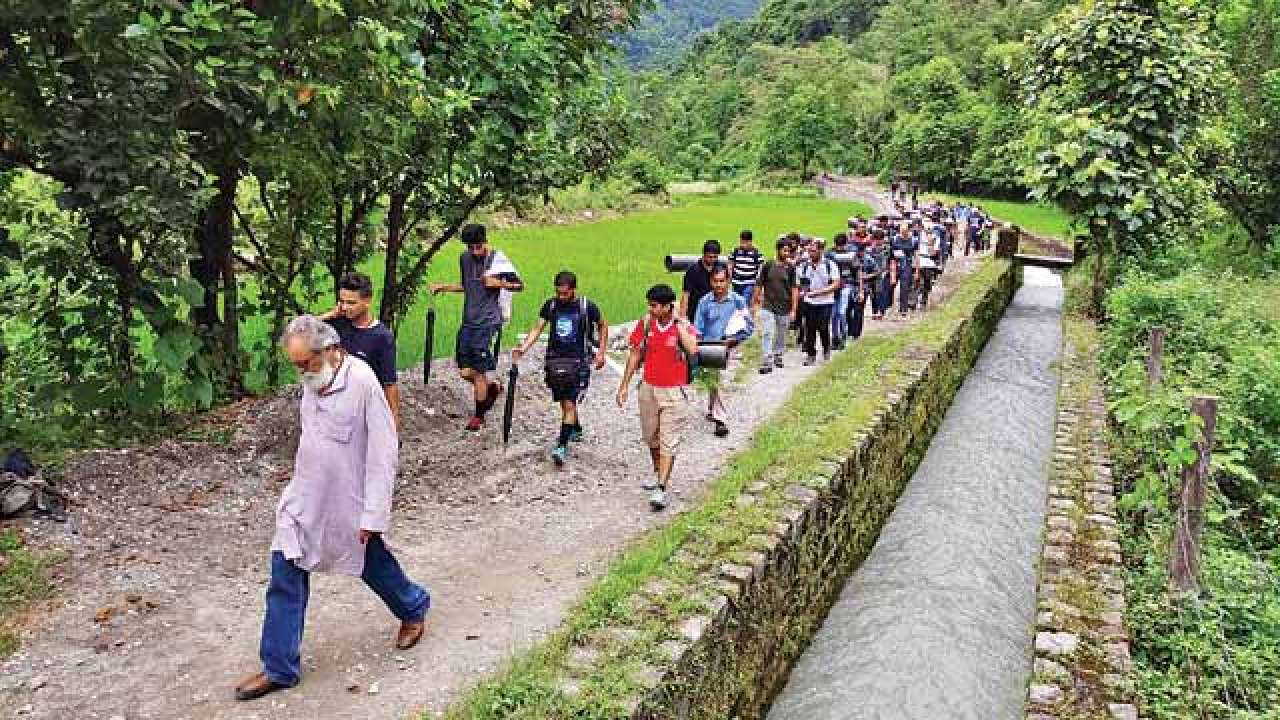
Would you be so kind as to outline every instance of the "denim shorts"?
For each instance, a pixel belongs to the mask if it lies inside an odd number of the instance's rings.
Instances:
[[[487,326],[470,326],[464,325],[458,330],[455,353],[455,360],[459,369],[470,369],[480,372],[490,372],[496,369],[496,358],[493,351],[494,336],[501,327],[497,325]]]

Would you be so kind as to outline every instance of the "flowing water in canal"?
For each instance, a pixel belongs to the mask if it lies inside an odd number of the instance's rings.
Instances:
[[[1008,720],[1022,719],[1026,685],[1031,671],[1031,648],[1036,600],[1036,574],[1046,502],[1048,467],[1053,446],[1063,293],[1059,276],[1041,268],[1026,268],[1024,282],[966,380],[869,557],[853,575],[770,711],[769,720]]]

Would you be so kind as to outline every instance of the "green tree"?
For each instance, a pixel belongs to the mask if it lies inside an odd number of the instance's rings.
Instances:
[[[836,141],[833,119],[834,108],[830,96],[823,87],[810,83],[799,83],[790,90],[784,85],[771,99],[762,128],[760,163],[763,168],[799,170],[801,179],[808,179],[817,159]]]
[[[1132,253],[1150,249],[1162,231],[1178,220],[1181,206],[1172,181],[1181,170],[1188,144],[1202,122],[1215,88],[1221,85],[1222,71],[1212,50],[1205,45],[1199,21],[1173,17],[1161,10],[1157,0],[1100,0],[1092,5],[1068,10],[1054,20],[1037,38],[1028,83],[1029,96],[1047,116],[1047,123],[1028,136],[1038,154],[1027,175],[1034,197],[1053,201],[1088,224],[1094,271],[1091,311],[1101,314],[1108,258],[1119,250]]]

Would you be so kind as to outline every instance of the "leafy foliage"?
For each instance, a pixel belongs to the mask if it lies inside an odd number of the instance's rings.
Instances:
[[[634,29],[619,38],[618,44],[630,66],[640,68],[660,67],[677,61],[699,35],[713,29],[721,22],[744,19],[755,13],[761,0],[658,0],[655,7],[641,18]]]

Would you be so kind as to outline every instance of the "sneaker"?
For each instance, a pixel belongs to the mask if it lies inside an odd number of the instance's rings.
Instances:
[[[807,355],[805,359],[802,364],[805,366],[813,366],[816,362],[816,355]]]
[[[466,430],[473,432],[477,432],[483,428],[484,420],[478,416],[472,416],[466,425]]]
[[[655,512],[663,510],[666,506],[667,500],[665,491],[660,487],[655,487],[650,493],[648,500],[651,508]]]
[[[563,467],[567,460],[568,452],[568,448],[563,445],[558,445],[551,453],[551,458],[557,467]]]
[[[779,356],[774,359],[774,366],[779,369],[781,369],[785,367],[782,357]]]
[[[653,491],[659,487],[657,480],[653,477],[650,477],[642,481],[641,488],[646,491]]]
[[[759,368],[759,374],[763,375],[771,373],[773,369],[772,366],[766,365]]]
[[[581,442],[583,439],[583,430],[580,428],[575,428],[571,433],[569,439],[570,442]]]
[[[727,426],[724,422],[716,422],[716,426],[714,432],[715,436],[721,438],[725,437],[729,434],[729,430]]]

